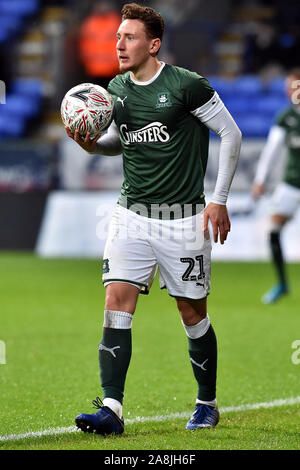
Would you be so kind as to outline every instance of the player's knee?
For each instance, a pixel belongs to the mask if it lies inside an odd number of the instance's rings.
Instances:
[[[181,299],[177,298],[176,300],[178,309],[181,316],[182,320],[185,325],[190,326],[194,325],[206,317],[207,313],[206,304],[206,299],[197,300]]]
[[[134,313],[136,305],[138,293],[138,289],[133,286],[124,284],[115,283],[111,283],[106,287],[105,310],[114,310],[125,311],[132,314]]]
[[[115,289],[113,290],[109,290],[106,295],[105,304],[105,309],[110,310],[118,310],[127,311],[129,310],[124,307],[129,303],[129,299],[126,299],[123,294],[119,292]]]
[[[287,221],[288,219],[287,217],[278,215],[273,215],[271,218],[271,220],[269,226],[269,233],[275,232],[280,233],[283,227]]]
[[[283,217],[279,216],[273,216],[270,223],[269,230],[269,242],[271,246],[272,247],[276,247],[280,243],[280,239],[281,231],[285,222],[285,218],[284,220]]]

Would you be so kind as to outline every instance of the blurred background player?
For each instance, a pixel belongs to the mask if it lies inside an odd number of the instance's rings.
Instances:
[[[92,13],[85,19],[81,25],[79,33],[78,44],[79,59],[83,68],[82,80],[91,83],[96,83],[106,88],[109,82],[118,72],[118,61],[115,52],[115,33],[120,23],[121,19],[119,12],[115,10],[113,2],[103,1],[96,1],[93,7]]]
[[[300,67],[290,71],[286,79],[286,92],[291,102],[291,106],[279,114],[274,124],[270,130],[266,144],[261,154],[256,173],[252,190],[253,198],[257,199],[264,193],[268,176],[272,167],[283,155],[283,150],[285,146],[288,152],[283,179],[277,187],[272,198],[272,210],[269,233],[269,243],[273,261],[278,281],[262,298],[262,302],[267,304],[275,302],[283,295],[288,293],[289,289],[285,266],[285,262],[280,240],[281,231],[284,226],[295,214],[300,204]]]

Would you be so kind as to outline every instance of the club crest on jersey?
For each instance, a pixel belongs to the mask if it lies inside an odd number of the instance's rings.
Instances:
[[[162,93],[158,93],[157,97],[156,108],[159,108],[170,107],[172,104],[169,93],[167,92],[160,92]]]
[[[103,264],[102,268],[103,274],[108,273],[110,269],[109,266],[109,259],[105,258],[107,259],[103,259]]]

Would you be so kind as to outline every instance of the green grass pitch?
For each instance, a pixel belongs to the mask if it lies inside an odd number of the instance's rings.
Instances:
[[[127,379],[124,407],[125,429],[124,435],[103,437],[73,431],[74,418],[79,412],[93,412],[91,401],[100,394],[97,348],[102,331],[104,291],[100,278],[101,266],[100,260],[42,259],[27,253],[0,253],[0,342],[5,346],[0,363],[0,449],[85,449],[126,450],[174,449],[178,450],[223,449],[299,449],[300,413],[300,364],[293,359],[293,342],[300,339],[300,264],[289,264],[288,269],[292,292],[273,306],[263,306],[260,301],[261,295],[275,282],[272,267],[267,263],[212,263],[212,288],[208,303],[208,312],[217,334],[219,354],[218,371],[218,404],[223,412],[218,426],[214,429],[191,432],[184,430],[188,415],[193,411],[196,394],[196,387],[187,351],[187,340],[173,299],[155,283],[149,296],[140,296],[133,324],[133,353]],[[265,402],[269,405],[251,409],[247,405]],[[295,398],[293,403],[282,401],[283,406],[277,406],[277,400]],[[39,437],[29,434],[38,431],[50,432]]]

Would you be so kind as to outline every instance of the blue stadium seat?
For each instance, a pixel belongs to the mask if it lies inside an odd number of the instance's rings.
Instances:
[[[271,117],[259,114],[256,115],[252,114],[247,114],[245,115],[236,116],[236,121],[242,132],[244,137],[258,137],[265,138],[268,134],[271,124],[272,126],[273,120]]]
[[[242,76],[235,79],[233,85],[233,90],[235,94],[236,95],[251,96],[255,95],[259,95],[263,92],[263,88],[262,83],[259,77],[254,75],[244,75],[246,76]]]
[[[37,116],[40,110],[42,95],[42,81],[35,79],[23,79],[15,79],[12,83],[10,92],[6,97],[6,104],[0,106],[0,116],[1,120],[0,131],[0,138],[15,137],[20,137],[24,134],[28,120]]]
[[[17,94],[9,94],[6,98],[5,110],[4,111],[8,116],[11,115],[15,117],[15,115],[23,116],[28,118],[33,117],[37,114],[40,108],[40,103],[38,99],[31,97],[23,95]]]
[[[3,14],[19,15],[23,16],[32,15],[38,11],[40,0],[0,0],[0,17]]]
[[[35,79],[17,78],[19,79],[14,79],[11,84],[11,89],[14,94],[26,95],[27,96],[38,97],[38,98],[42,97],[43,93],[43,84],[41,80]]]
[[[37,12],[39,8],[40,4],[40,0],[0,0],[0,43],[4,42],[12,37],[22,30],[23,18],[29,15],[31,15]]]
[[[23,135],[25,130],[26,123],[23,117],[19,116],[15,116],[14,118],[9,119],[8,120],[6,115],[4,114],[0,114],[0,139],[14,137],[19,137]]]
[[[13,35],[19,32],[22,24],[22,19],[17,15],[2,14],[0,10],[0,40],[1,42],[7,39]]]
[[[275,115],[276,114],[280,111],[282,110],[289,105],[288,99],[285,97],[274,95],[266,95],[262,97],[257,101],[256,106],[257,112],[267,113]]]
[[[244,137],[255,137],[262,138],[266,137],[277,113],[286,107],[289,103],[285,94],[284,79],[282,77],[272,80],[267,84],[261,80],[259,76],[251,75],[245,75],[232,80],[226,79],[219,77],[209,77],[210,84],[218,91],[226,106],[242,130]]]
[[[0,25],[0,43],[4,42],[9,39],[10,35],[9,31],[8,31],[3,28],[1,24]]]
[[[245,113],[248,109],[249,111],[250,101],[248,97],[240,96],[232,96],[227,98],[225,97],[223,101],[225,105],[229,111],[234,117],[236,115],[234,114]]]
[[[269,82],[268,87],[269,92],[273,93],[277,95],[284,95],[285,97],[285,77],[279,77],[273,79]]]
[[[233,90],[234,85],[234,81],[229,79],[222,78],[217,76],[209,76],[211,77],[207,77],[207,79],[212,87],[216,90],[222,99],[234,93],[234,88]]]

